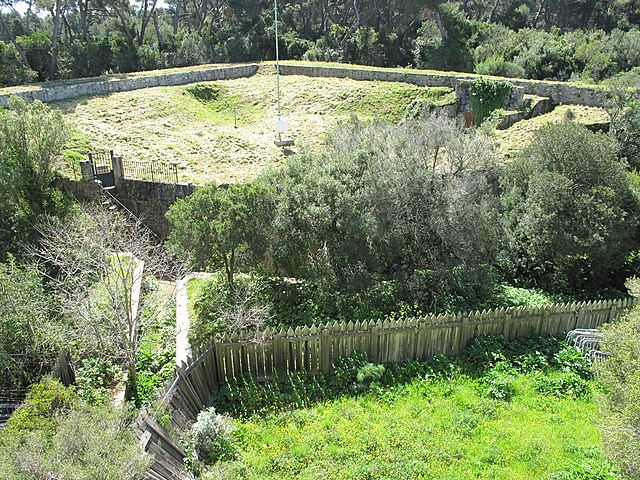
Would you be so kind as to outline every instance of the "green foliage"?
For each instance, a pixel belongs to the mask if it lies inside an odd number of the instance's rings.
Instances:
[[[571,121],[541,127],[529,147],[522,151],[517,159],[506,167],[502,178],[504,214],[508,243],[508,267],[515,278],[545,289],[565,292],[594,291],[607,285],[615,286],[627,255],[635,246],[635,230],[638,224],[638,203],[630,188],[624,165],[617,160],[615,145],[605,135],[592,133],[582,126]]]
[[[461,373],[465,359],[455,360],[440,356],[426,362],[411,361],[386,367],[378,385],[356,396],[346,394],[357,370],[377,371],[364,355],[353,354],[347,359],[337,360],[346,383],[340,388],[325,375],[296,374],[260,384],[248,378],[235,384],[236,390],[219,409],[237,411],[240,403],[263,405],[258,410],[244,410],[237,421],[233,441],[237,457],[232,461],[220,462],[204,474],[204,478],[304,478],[321,473],[332,478],[392,478],[478,476],[492,475],[502,478],[618,478],[617,472],[600,453],[599,436],[593,423],[598,413],[589,396],[550,398],[535,391],[536,373],[521,373],[510,363],[504,361],[482,374],[481,381]],[[560,343],[546,338],[519,343],[519,356],[535,355],[543,347],[551,359]],[[550,366],[548,372],[563,372]]]
[[[560,398],[566,396],[577,398],[589,394],[589,384],[577,374],[571,371],[564,370],[559,372],[554,372],[546,374],[539,374],[535,380],[534,386],[537,391],[545,395],[556,397]]]
[[[97,77],[112,70],[115,66],[112,57],[112,48],[107,37],[100,37],[96,38],[89,38],[85,40],[77,38],[64,44],[58,60],[59,76],[65,79],[69,79],[87,77]]]
[[[515,386],[516,372],[508,362],[498,362],[490,369],[485,374],[482,379],[484,389],[488,396],[498,400],[509,401],[516,392]]]
[[[640,98],[637,85],[640,78],[640,68],[636,68],[626,75],[612,79],[608,84],[611,93],[607,105],[607,111],[611,119],[609,134],[617,141],[620,156],[636,169],[640,168]]]
[[[481,131],[465,135],[451,120],[431,117],[394,126],[379,123],[363,124],[355,120],[343,125],[329,137],[326,147],[316,154],[309,151],[287,161],[284,168],[269,174],[265,180],[278,189],[279,196],[273,224],[274,237],[271,255],[279,272],[286,276],[315,281],[326,291],[355,292],[366,290],[383,274],[394,270],[408,276],[416,268],[450,268],[463,264],[472,266],[492,259],[495,245],[486,238],[498,238],[495,197],[491,188],[493,165],[489,140]]]
[[[272,207],[272,189],[256,183],[219,187],[212,184],[198,190],[192,195],[173,204],[166,215],[173,226],[168,241],[170,245],[178,255],[186,256],[193,268],[202,270],[224,268],[229,286],[233,289],[234,277],[237,262],[249,263],[261,259],[265,252]]]
[[[589,380],[593,378],[593,369],[591,363],[588,358],[584,356],[580,350],[572,346],[563,347],[556,355],[554,359],[557,366],[564,370],[575,374],[584,379]]]
[[[44,420],[51,429],[46,431],[37,427],[21,432],[22,437],[17,437],[14,430],[7,428],[0,439],[0,472],[3,478],[10,480],[51,477],[66,480],[82,478],[98,478],[108,480],[143,479],[151,463],[151,458],[142,451],[133,432],[127,429],[130,412],[125,409],[108,406],[90,406],[83,404],[78,404],[61,415],[51,417],[54,412],[50,411]]]
[[[0,87],[18,85],[32,82],[35,78],[36,74],[31,70],[21,61],[19,53],[14,45],[0,41]]]
[[[640,425],[640,348],[640,313],[637,307],[619,322],[608,325],[603,329],[604,337],[601,348],[611,353],[611,357],[599,365],[598,369],[600,382],[605,386],[603,414],[600,424],[605,449],[608,456],[630,479],[640,476],[640,443],[637,437],[637,432]],[[628,281],[628,289],[636,298],[640,293],[640,281],[634,277]]]
[[[78,399],[73,388],[64,386],[60,382],[49,377],[44,377],[40,382],[31,385],[24,404],[15,411],[9,419],[3,434],[20,438],[32,432],[38,432],[43,438],[48,439],[54,436],[57,428],[57,417],[68,413],[77,403]]]
[[[525,69],[515,63],[505,61],[504,57],[500,55],[495,55],[475,65],[475,73],[483,75],[500,76],[514,78],[525,78]]]
[[[509,364],[518,370],[524,372],[543,370],[550,365],[557,365],[557,356],[566,346],[555,337],[539,337],[525,338],[508,341],[502,335],[481,335],[470,340],[463,352],[464,357],[473,371],[484,372],[499,365]],[[583,365],[574,359],[575,363]]]
[[[368,359],[366,354],[361,352],[354,352],[348,356],[341,357],[334,362],[331,373],[332,381],[337,385],[339,389],[349,390],[355,392],[362,391],[373,386],[377,386],[382,379],[385,373],[385,366],[373,363]]]
[[[234,429],[231,419],[217,413],[215,408],[211,407],[200,412],[197,417],[196,422],[192,425],[187,442],[190,455],[185,461],[192,472],[197,473],[201,470],[203,465],[211,465],[222,460],[230,460],[234,458],[234,449],[231,440],[231,435]]]
[[[122,380],[123,371],[112,362],[96,358],[86,358],[81,360],[80,365],[75,369],[76,379],[76,391],[79,398],[90,404],[100,404],[105,403],[111,400],[113,390],[117,383]]]
[[[52,109],[38,101],[28,104],[18,98],[12,98],[10,110],[0,110],[0,203],[4,206],[0,212],[0,259],[4,260],[8,253],[15,253],[26,243],[32,242],[37,238],[34,226],[44,215],[65,215],[69,208],[69,202],[60,191],[50,186],[54,176],[53,167],[55,156],[59,153],[67,139],[68,132],[60,111]]]
[[[51,318],[53,314],[51,302],[44,289],[40,278],[36,272],[28,267],[21,268],[16,264],[14,259],[10,257],[8,263],[0,263],[0,325],[0,388],[25,388],[53,366],[53,362],[57,353],[55,349],[56,342],[54,336],[47,326],[52,324]]]
[[[270,318],[270,299],[268,287],[258,275],[252,274],[235,274],[233,288],[229,286],[224,272],[218,271],[208,278],[195,282],[189,289],[192,310],[194,314],[189,331],[189,340],[192,345],[204,346],[209,344],[213,336],[226,333],[237,333],[244,329],[252,329],[263,326]]]
[[[141,344],[136,354],[138,399],[141,404],[147,404],[153,400],[159,388],[163,387],[169,379],[173,376],[175,369],[176,328],[175,323],[175,299],[170,304],[164,306],[165,310],[158,322],[151,323],[144,331]]]
[[[49,73],[49,68],[51,45],[51,36],[43,32],[35,31],[17,38],[17,42],[24,52],[28,60],[31,67],[37,75],[37,80],[42,81],[48,79]]]
[[[427,270],[415,270],[405,285],[405,300],[410,303],[416,302],[423,310],[436,313],[445,312],[457,312],[475,310],[481,310],[489,307],[493,293],[497,287],[498,275],[495,268],[485,265],[479,265],[474,267],[456,267],[449,269]]]
[[[484,120],[488,118],[493,111],[500,108],[504,108],[507,100],[515,88],[509,83],[490,80],[479,79],[471,82],[469,89],[469,99],[471,110],[474,115],[476,125],[482,124]]]

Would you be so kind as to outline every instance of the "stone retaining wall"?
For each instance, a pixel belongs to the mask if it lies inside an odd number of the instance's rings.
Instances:
[[[151,182],[141,180],[121,179],[113,192],[114,196],[128,209],[146,225],[150,228],[163,240],[170,232],[170,225],[165,215],[169,208],[177,199],[186,197],[192,194],[197,187],[192,184],[174,184]]]
[[[45,103],[65,100],[83,96],[104,95],[117,92],[128,91],[152,87],[185,85],[199,82],[232,79],[253,76],[258,70],[259,66],[255,64],[243,65],[168,73],[151,76],[136,76],[128,78],[118,78],[99,81],[57,86],[38,89],[12,92],[11,94],[22,98],[28,102],[39,100]],[[8,107],[10,94],[0,94],[0,107]]]
[[[429,73],[417,71],[398,71],[370,68],[329,67],[284,64],[279,67],[282,75],[301,75],[315,77],[324,77],[347,78],[356,80],[402,82],[422,86],[442,86],[454,88],[461,82],[474,80],[480,78],[495,78],[469,74],[463,74]],[[561,82],[518,79],[500,78],[524,89],[524,94],[535,95],[551,98],[556,104],[576,104],[597,107],[603,107],[607,99],[606,92],[598,91]]]

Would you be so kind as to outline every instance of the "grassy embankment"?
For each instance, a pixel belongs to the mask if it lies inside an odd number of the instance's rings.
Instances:
[[[360,118],[381,118],[396,122],[402,118],[407,106],[417,97],[437,103],[449,103],[455,99],[448,88],[428,88],[399,83],[367,82],[340,79],[287,76],[281,78],[283,112],[290,122],[290,134],[296,141],[296,147],[289,150],[278,149],[272,142],[275,138],[273,123],[276,102],[275,77],[269,72],[263,71],[253,77],[178,87],[160,87],[56,103],[79,132],[70,148],[67,158],[76,159],[88,149],[111,149],[126,159],[178,163],[181,181],[207,182],[236,182],[251,178],[264,168],[277,164],[304,145],[313,146],[322,142],[325,132],[341,120],[357,114]]]

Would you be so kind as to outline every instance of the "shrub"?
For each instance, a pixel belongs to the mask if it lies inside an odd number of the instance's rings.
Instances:
[[[371,386],[375,384],[379,384],[379,382],[382,378],[385,372],[385,367],[386,366],[372,363],[368,363],[360,368],[357,373],[356,378],[358,385],[363,388]]]
[[[593,133],[580,124],[569,121],[541,127],[528,147],[521,151],[518,158],[506,167],[502,176],[505,230],[507,235],[506,268],[518,280],[544,289],[566,292],[594,291],[605,286],[616,286],[627,255],[637,243],[635,232],[638,224],[639,204],[630,187],[624,165],[616,157],[616,146],[606,135]]]
[[[24,442],[14,436],[14,430],[6,429],[0,439],[0,470],[4,478],[19,479],[34,478],[81,479],[139,480],[145,477],[151,462],[151,457],[142,451],[134,434],[128,427],[131,412],[111,406],[90,406],[80,403],[63,413],[59,412],[55,419],[54,428],[49,431],[39,427],[24,433]]]
[[[233,458],[233,445],[231,439],[231,435],[234,429],[230,418],[216,413],[215,408],[211,407],[198,414],[196,421],[193,425],[190,432],[191,438],[193,442],[193,447],[197,460],[207,465],[211,465],[215,463],[219,460],[229,460]]]
[[[574,373],[584,379],[588,380],[593,377],[593,369],[590,360],[582,354],[580,350],[572,346],[566,346],[555,355],[555,363],[561,368],[566,371]]]
[[[495,399],[507,401],[515,394],[515,372],[512,366],[507,362],[502,361],[495,364],[482,378],[482,383],[487,394],[491,397]]]
[[[599,379],[606,388],[600,425],[605,450],[610,459],[619,466],[621,470],[631,478],[638,478],[640,474],[640,442],[638,438],[638,432],[640,428],[640,360],[640,310],[637,306],[627,317],[617,323],[606,326],[603,330],[604,336],[602,347],[611,353],[611,357],[599,366]],[[627,284],[630,291],[636,298],[640,293],[640,280],[632,277]]]
[[[502,76],[512,78],[525,78],[525,69],[515,63],[506,61],[502,55],[495,55],[475,65],[475,73],[483,75]]]
[[[332,377],[337,384],[343,387],[355,387],[359,371],[364,367],[371,364],[369,359],[366,353],[356,351],[347,356],[338,358],[332,365]]]
[[[589,383],[582,378],[577,374],[571,371],[564,370],[559,372],[541,373],[537,375],[534,381],[534,387],[540,394],[561,398],[566,396],[575,398],[583,396],[587,394],[589,390]]]
[[[45,376],[40,382],[32,385],[29,390],[24,404],[15,411],[9,419],[6,425],[7,435],[22,435],[32,432],[37,432],[45,439],[51,438],[56,432],[58,417],[67,413],[77,404],[78,400],[73,388],[64,386],[57,380]]]
[[[480,125],[484,120],[488,118],[493,111],[500,108],[504,108],[509,95],[513,92],[514,88],[512,84],[508,83],[481,79],[471,82],[469,92],[470,96],[469,99],[471,110],[474,115],[476,124]]]

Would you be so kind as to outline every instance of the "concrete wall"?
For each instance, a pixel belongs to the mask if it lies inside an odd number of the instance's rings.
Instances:
[[[424,86],[443,86],[454,88],[461,82],[474,80],[483,77],[471,74],[429,73],[417,71],[395,71],[371,68],[327,67],[283,64],[280,68],[281,73],[285,75],[302,75],[316,77],[324,77],[347,78],[358,80],[379,81],[401,82]],[[516,86],[523,88],[525,94],[549,97],[556,103],[563,104],[577,104],[598,107],[604,106],[607,99],[606,93],[561,82],[500,78],[502,80],[510,82]]]
[[[128,91],[152,87],[185,85],[199,82],[230,79],[252,76],[258,71],[259,66],[254,64],[237,66],[221,67],[206,69],[168,73],[151,76],[140,76],[110,79],[99,81],[56,86],[45,88],[13,92],[11,94],[22,98],[28,102],[39,100],[45,103],[65,100],[83,96],[104,95],[116,92]],[[8,107],[9,95],[0,95],[0,107]]]
[[[112,193],[119,201],[146,225],[150,228],[163,240],[170,232],[170,225],[165,215],[169,208],[177,199],[185,197],[195,192],[196,186],[192,184],[175,184],[157,183],[139,180],[121,179]]]

